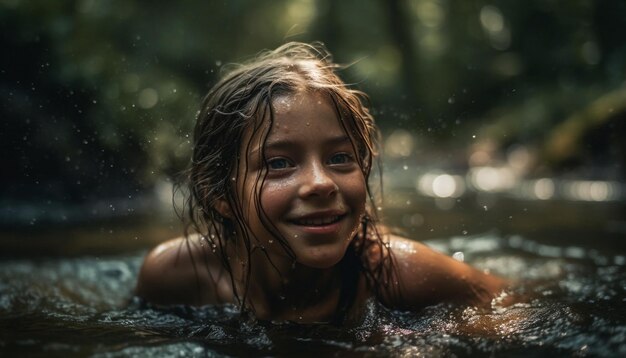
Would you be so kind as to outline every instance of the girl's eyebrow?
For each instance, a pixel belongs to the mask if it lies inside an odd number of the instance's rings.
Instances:
[[[281,139],[273,141],[267,141],[265,144],[265,151],[270,150],[287,150],[292,149],[298,145],[297,142],[289,139]],[[338,136],[328,138],[323,141],[324,146],[330,146],[342,144],[347,142],[351,142],[351,139],[346,135],[343,134]],[[258,146],[250,151],[250,156],[254,156],[261,150]]]

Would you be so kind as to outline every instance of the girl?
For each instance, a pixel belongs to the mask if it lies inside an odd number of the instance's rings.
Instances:
[[[307,323],[336,321],[359,316],[367,299],[373,298],[394,309],[417,310],[427,305],[453,300],[474,304],[488,303],[504,287],[505,282],[436,252],[417,242],[390,234],[378,221],[368,181],[373,162],[378,158],[379,132],[370,113],[364,104],[365,95],[348,87],[338,76],[330,56],[320,44],[288,43],[228,72],[207,94],[197,119],[192,160],[187,175],[189,192],[188,211],[191,234],[161,244],[147,256],[140,271],[136,292],[139,297],[156,304],[188,304],[195,305],[233,303],[260,319],[283,320]]]

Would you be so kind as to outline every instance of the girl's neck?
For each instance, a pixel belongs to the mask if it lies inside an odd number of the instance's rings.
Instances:
[[[342,282],[340,264],[324,269],[318,269],[304,266],[287,257],[278,257],[269,253],[266,255],[261,249],[253,250],[249,263],[245,254],[240,256],[235,260],[240,264],[233,264],[233,271],[239,295],[242,299],[245,292],[247,303],[251,306],[257,318],[285,320],[300,322],[318,322],[331,320],[336,312],[339,300]],[[247,264],[251,264],[249,271]]]

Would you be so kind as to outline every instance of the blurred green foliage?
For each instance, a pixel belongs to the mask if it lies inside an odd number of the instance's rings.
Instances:
[[[152,187],[159,178],[172,176],[186,166],[190,148],[190,135],[199,102],[218,75],[223,64],[243,60],[266,48],[273,48],[287,41],[323,41],[340,63],[350,65],[343,72],[344,79],[370,95],[374,112],[383,130],[402,128],[413,132],[426,147],[441,145],[466,147],[485,140],[501,151],[520,143],[536,148],[544,167],[560,170],[591,164],[596,157],[602,157],[608,166],[618,167],[608,174],[624,176],[624,85],[626,70],[626,2],[619,0],[470,0],[385,0],[373,1],[291,0],[167,1],[113,0],[51,1],[1,0],[0,9],[2,54],[0,61],[0,105],[3,157],[2,194],[4,200],[86,201],[105,196],[130,196]],[[590,132],[594,143],[609,143],[596,149],[586,148]],[[559,146],[559,135],[568,137],[570,144]]]

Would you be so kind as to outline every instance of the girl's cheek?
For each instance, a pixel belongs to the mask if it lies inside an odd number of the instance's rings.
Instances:
[[[276,182],[268,183],[266,182],[261,192],[261,201],[263,206],[266,210],[271,211],[284,205],[292,195],[290,195],[290,191],[294,190],[292,187],[282,182]]]

